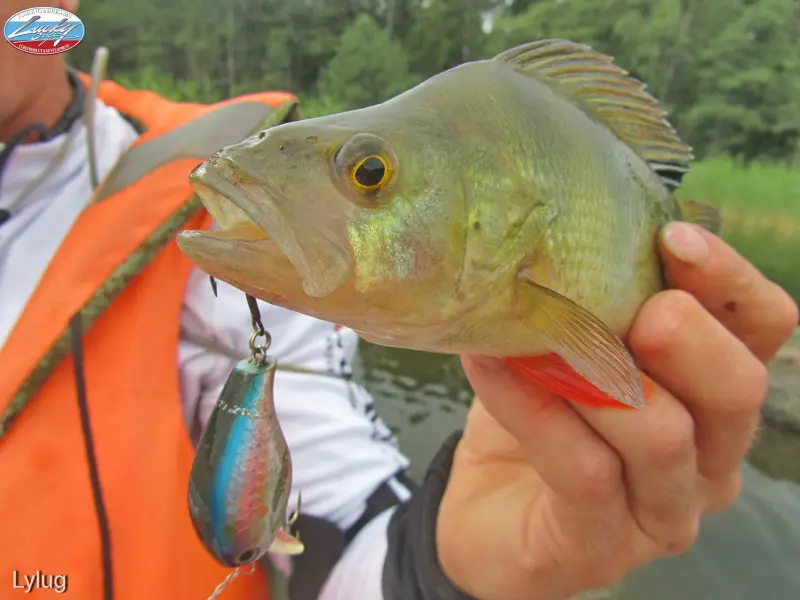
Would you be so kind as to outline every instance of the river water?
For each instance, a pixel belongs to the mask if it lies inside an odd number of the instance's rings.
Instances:
[[[402,449],[412,461],[412,474],[420,479],[430,459],[445,437],[455,428],[461,427],[473,394],[457,356],[426,353],[374,345],[362,340],[358,359],[354,368],[356,377],[374,396],[378,413],[398,436]],[[800,481],[800,409],[800,327],[793,337],[770,365],[770,388],[764,412],[764,428],[749,457],[756,466],[774,477]]]
[[[764,476],[762,472],[746,465],[743,469],[743,492],[738,502],[726,511],[705,518],[699,541],[686,553],[653,563],[630,574],[618,589],[604,598],[615,600],[754,600],[759,597],[774,600],[798,600],[800,587],[800,512],[798,508],[799,487],[787,487],[787,482],[778,483]],[[458,357],[424,353],[378,346],[362,341],[355,369],[357,378],[375,397],[377,411],[396,433],[403,451],[412,460],[412,477],[420,481],[433,454],[451,430],[462,426],[472,394]],[[782,437],[773,442],[758,444],[762,449],[757,465],[774,476],[800,481],[800,470],[797,465],[799,431],[792,440]],[[788,380],[786,375],[772,369],[772,386],[770,397],[780,398]],[[788,387],[793,397],[800,392],[799,362],[790,374],[797,377]],[[799,423],[800,415],[782,418],[783,423]],[[775,403],[773,412],[780,414],[786,403]],[[776,460],[788,453],[795,453],[787,460]],[[800,332],[794,337],[800,351]],[[765,431],[772,427],[767,421]]]
[[[429,461],[444,439],[453,429],[461,427],[473,394],[457,356],[435,354],[378,346],[361,340],[359,356],[354,367],[355,376],[372,394],[375,399],[377,411],[397,435],[402,449],[412,462],[412,477],[421,480]]]

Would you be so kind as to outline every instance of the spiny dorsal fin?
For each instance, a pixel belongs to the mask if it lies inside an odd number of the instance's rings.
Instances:
[[[583,44],[561,39],[547,39],[519,46],[500,53],[493,59],[506,62],[521,73],[534,73],[553,81],[595,111],[620,139],[634,150],[662,179],[667,186],[673,189],[679,187],[683,174],[689,170],[689,164],[693,158],[692,148],[683,142],[665,117],[665,112],[646,90],[646,85],[630,76],[628,72],[614,63],[612,57],[602,54]]]

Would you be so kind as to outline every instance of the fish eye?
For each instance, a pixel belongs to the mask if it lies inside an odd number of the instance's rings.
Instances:
[[[342,193],[351,201],[367,208],[372,208],[385,204],[391,200],[391,194],[387,194],[396,177],[398,166],[397,158],[390,144],[385,140],[375,135],[367,133],[357,133],[346,140],[335,151],[332,156],[332,164],[334,172],[334,181]]]
[[[378,155],[372,155],[364,158],[351,170],[351,178],[353,183],[357,189],[374,190],[383,186],[388,178],[389,170],[386,160]]]
[[[236,564],[244,565],[252,561],[255,557],[257,553],[257,549],[248,549],[241,553],[236,559]]]

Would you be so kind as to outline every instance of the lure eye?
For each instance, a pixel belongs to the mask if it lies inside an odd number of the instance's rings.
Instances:
[[[239,555],[236,560],[237,564],[244,565],[251,562],[257,554],[257,549],[250,549],[246,550]]]
[[[379,189],[385,184],[388,178],[389,170],[386,160],[382,157],[378,155],[371,155],[361,160],[351,171],[350,177],[353,184],[357,189],[368,191]]]
[[[373,134],[359,133],[346,140],[333,154],[334,180],[338,187],[349,200],[367,208],[374,208],[391,201],[391,186],[395,181],[398,168],[398,160],[390,144],[385,140]]]

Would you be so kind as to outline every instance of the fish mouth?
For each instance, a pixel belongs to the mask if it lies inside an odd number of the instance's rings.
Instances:
[[[189,178],[190,185],[219,228],[217,231],[188,231],[180,233],[178,241],[183,252],[195,262],[214,263],[210,245],[225,239],[227,248],[255,244],[277,248],[291,262],[301,279],[304,292],[311,297],[320,298],[331,294],[346,280],[350,269],[348,257],[342,249],[328,240],[312,227],[306,227],[298,217],[298,210],[286,210],[287,202],[268,181],[250,169],[246,170],[223,155],[218,154],[194,169]],[[244,266],[238,270],[236,279],[248,284]],[[269,264],[260,267],[269,270]]]

